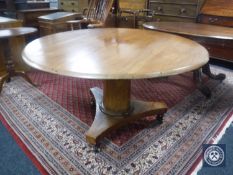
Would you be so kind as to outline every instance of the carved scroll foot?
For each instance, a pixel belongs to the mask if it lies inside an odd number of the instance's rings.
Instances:
[[[220,73],[216,75],[211,72],[210,67],[208,62],[207,64],[202,67],[202,72],[208,76],[208,77],[212,79],[217,80],[223,81],[226,77],[226,75],[222,73]]]
[[[164,114],[161,114],[157,115],[156,121],[157,120],[160,125],[161,123],[162,125],[163,121]]]
[[[8,79],[9,81],[9,74],[7,73],[5,74],[4,75],[0,77],[0,94],[1,92],[3,87],[4,81],[5,83]]]
[[[210,89],[206,86],[202,85],[198,85],[198,88],[201,93],[207,98],[211,98],[211,96],[212,94]]]
[[[209,78],[216,80],[223,81],[226,77],[226,75],[222,73],[220,73],[216,75],[211,72],[209,63],[208,63],[205,65],[200,69],[194,71],[194,76],[193,74],[194,79],[197,83],[198,88],[202,93],[204,95],[208,98],[212,97],[211,96],[211,92],[209,88],[207,86],[203,85],[202,80],[202,75],[201,75],[202,73],[206,74]]]
[[[11,77],[16,76],[20,76],[27,80],[28,82],[34,86],[36,86],[30,79],[26,74],[24,71],[12,71],[10,72],[5,74],[1,77],[0,78],[0,93],[1,93],[4,82],[5,82],[9,83],[11,81]]]
[[[13,75],[14,76],[21,76],[22,77],[27,81],[34,86],[38,86],[35,84],[34,84],[24,71],[15,71]]]

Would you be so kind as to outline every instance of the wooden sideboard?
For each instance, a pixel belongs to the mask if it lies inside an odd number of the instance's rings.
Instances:
[[[17,69],[24,69],[22,70],[28,69],[28,67],[23,61],[21,57],[21,53],[25,45],[25,41],[24,37],[16,37],[9,40],[11,46],[12,54],[12,59]],[[9,18],[4,17],[0,17],[0,29],[10,28],[13,27],[21,27],[22,25],[22,21]],[[4,62],[5,58],[4,57],[2,47],[0,47],[0,72],[1,72],[5,69]]]
[[[233,27],[233,1],[231,0],[206,0],[204,5],[200,12],[200,14],[198,18],[198,22],[203,23],[217,25],[232,27]]]
[[[231,0],[206,0],[201,10],[197,21],[200,23],[230,27],[233,27],[233,1]],[[204,46],[208,48],[212,54],[212,57],[221,60],[233,62],[233,41],[231,40],[224,40],[226,41],[221,40],[221,41],[212,39],[214,40],[202,40]]]

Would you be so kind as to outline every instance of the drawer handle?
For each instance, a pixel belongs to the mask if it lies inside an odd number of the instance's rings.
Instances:
[[[183,14],[187,12],[188,11],[184,8],[182,8],[181,10],[180,8],[180,13]]]
[[[59,4],[64,5],[64,3],[62,2]]]
[[[211,23],[213,23],[218,21],[218,18],[211,18],[210,16],[209,21]]]
[[[74,5],[74,2],[72,2],[71,5]]]
[[[163,8],[159,6],[158,8],[157,6],[157,10],[161,12],[163,11]]]

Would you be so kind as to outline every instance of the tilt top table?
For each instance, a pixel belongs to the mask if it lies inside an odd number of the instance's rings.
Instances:
[[[158,115],[157,118],[162,123],[163,114],[167,111],[167,105],[163,102],[148,102],[130,99],[131,85],[131,80],[136,79],[153,78],[174,75],[194,70],[199,68],[208,62],[209,56],[206,49],[194,41],[170,34],[134,29],[107,28],[105,29],[93,29],[70,31],[51,35],[35,40],[27,45],[22,54],[24,61],[29,65],[37,69],[52,73],[80,78],[95,79],[103,80],[103,91],[99,88],[92,88],[91,91],[95,99],[96,109],[96,115],[91,127],[86,134],[86,138],[87,142],[94,145],[110,131],[142,117],[150,115]]]
[[[28,77],[26,76],[25,72],[21,71],[15,71],[14,66],[14,64],[12,60],[11,46],[9,40],[9,39],[14,37],[23,36],[34,33],[38,30],[34,28],[24,27],[19,27],[17,28],[1,29],[0,32],[0,43],[2,48],[3,46],[3,49],[5,60],[0,60],[1,64],[3,65],[4,63],[1,62],[5,62],[5,64],[6,73],[0,76],[0,92],[1,92],[3,85],[5,81],[10,81],[10,78],[13,76],[21,76],[23,77],[32,84],[32,83]]]

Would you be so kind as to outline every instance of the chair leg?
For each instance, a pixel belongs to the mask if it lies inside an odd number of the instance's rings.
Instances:
[[[24,71],[15,71],[14,75],[12,76],[20,76],[27,80],[28,82],[34,86],[36,86],[36,84],[34,84]]]

